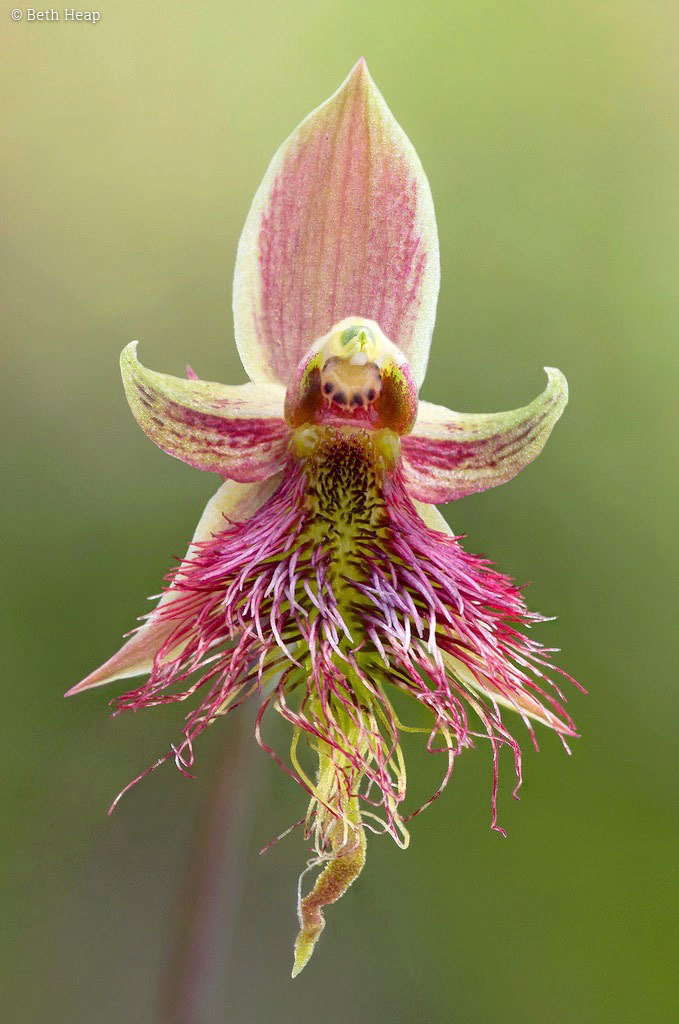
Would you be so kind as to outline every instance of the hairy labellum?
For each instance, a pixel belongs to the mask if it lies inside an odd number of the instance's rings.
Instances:
[[[400,807],[406,795],[406,772],[399,741],[401,726],[391,702],[395,690],[419,700],[431,713],[428,748],[446,755],[445,785],[456,755],[480,734],[490,740],[495,764],[492,823],[496,826],[497,753],[503,743],[511,747],[520,781],[520,751],[501,718],[501,705],[515,708],[526,720],[539,719],[566,735],[575,731],[558,699],[544,692],[546,651],[516,630],[540,617],[527,613],[518,587],[483,560],[462,551],[458,538],[428,528],[405,491],[400,466],[400,439],[391,431],[308,425],[294,432],[282,481],[272,497],[246,523],[228,523],[177,569],[173,582],[177,597],[160,616],[177,624],[157,654],[148,682],[115,701],[118,711],[197,697],[200,703],[187,716],[182,744],[173,749],[178,768],[187,773],[193,762],[193,740],[209,724],[257,690],[263,695],[256,729],[261,744],[281,761],[262,739],[260,725],[267,708],[273,706],[294,728],[287,769],[311,796],[306,829],[315,838],[316,863],[344,857],[363,849],[362,828],[388,832],[402,847],[408,843],[407,820]],[[318,776],[305,767],[299,740],[319,758]]]

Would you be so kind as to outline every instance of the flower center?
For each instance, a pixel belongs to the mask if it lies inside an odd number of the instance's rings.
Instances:
[[[349,423],[372,429],[387,428],[398,434],[408,433],[412,429],[417,409],[417,393],[407,362],[398,348],[385,337],[376,323],[349,318],[338,324],[326,335],[315,343],[301,364],[287,391],[285,412],[287,420],[294,428],[306,423],[340,424]]]

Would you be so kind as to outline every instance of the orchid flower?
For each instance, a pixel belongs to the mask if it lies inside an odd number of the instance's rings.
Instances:
[[[418,400],[428,359],[439,286],[439,246],[431,190],[416,153],[360,60],[336,93],[303,121],[275,155],[254,198],[238,247],[233,296],[236,344],[250,383],[234,386],[169,376],[143,367],[133,341],[122,352],[121,369],[127,399],[140,427],[163,451],[224,481],[204,512],[185,558],[171,574],[159,604],[116,654],[70,690],[69,694],[141,674],[149,678],[112,702],[117,712],[179,701],[191,702],[180,740],[142,776],[170,757],[187,776],[194,762],[194,741],[205,728],[249,698],[259,699],[255,738],[307,792],[308,808],[302,822],[313,853],[306,867],[317,874],[308,891],[300,884],[293,977],[306,965],[324,925],[324,908],[344,894],[364,866],[367,832],[388,833],[403,849],[409,842],[407,822],[423,808],[404,811],[406,768],[399,736],[420,731],[443,762],[443,790],[459,752],[487,738],[493,757],[492,827],[498,829],[496,806],[499,748],[510,747],[520,785],[521,751],[502,715],[518,713],[534,740],[534,722],[553,730],[565,741],[576,733],[557,685],[548,677],[550,651],[519,631],[542,618],[527,610],[519,588],[482,558],[466,553],[435,506],[505,483],[538,456],[567,401],[567,381],[557,369],[547,368],[548,386],[532,403],[507,413],[470,415]],[[271,708],[292,726],[287,757],[266,744],[262,724]],[[429,725],[407,725],[407,697],[425,707]]]

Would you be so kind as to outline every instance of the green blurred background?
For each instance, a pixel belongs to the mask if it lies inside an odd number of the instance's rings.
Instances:
[[[233,719],[218,724],[202,741],[195,784],[166,766],[130,794],[110,820],[105,813],[112,796],[176,736],[181,708],[110,720],[104,689],[65,703],[62,692],[111,653],[186,543],[214,481],[160,454],[136,427],[124,401],[116,361],[123,344],[139,337],[147,365],[180,374],[187,360],[202,377],[236,383],[244,380],[233,343],[229,294],[236,244],[248,205],[273,151],[304,115],[334,90],[361,52],[428,171],[437,208],[444,274],[425,398],[468,411],[510,408],[530,400],[543,386],[542,364],[559,365],[569,377],[572,400],[542,458],[507,486],[448,507],[446,515],[469,544],[530,586],[530,605],[559,617],[540,636],[562,647],[561,662],[592,691],[569,704],[583,734],[569,759],[551,734],[537,756],[526,745],[523,799],[511,801],[511,764],[505,759],[499,811],[508,840],[490,831],[490,757],[485,745],[461,758],[445,796],[413,823],[411,848],[403,854],[387,838],[372,841],[365,874],[336,908],[311,965],[295,983],[290,981],[296,879],[306,852],[298,832],[260,859],[258,849],[303,812],[303,794],[259,752],[232,779],[242,804],[240,861],[230,867],[233,895],[210,943],[212,974],[201,987],[204,1022],[430,1022],[436,1024],[677,1021],[677,855],[675,691],[677,268],[679,230],[678,9],[676,2],[441,0],[236,5],[120,2],[103,4],[100,24],[13,23],[8,6],[2,17],[3,253],[3,698],[3,1011],[8,1021],[88,1024],[172,1019],[157,1008],[195,821],[209,797],[221,754],[239,734]],[[413,791],[426,793],[441,766],[412,743],[407,746]]]

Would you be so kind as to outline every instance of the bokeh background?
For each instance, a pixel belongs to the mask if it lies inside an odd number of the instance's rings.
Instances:
[[[477,0],[191,4],[102,0],[100,24],[15,23],[2,11],[2,293],[2,644],[3,656],[2,1001],[7,1021],[83,1024],[172,1021],[167,995],[178,976],[170,964],[188,861],[203,876],[192,835],[222,771],[231,779],[220,799],[236,801],[227,838],[231,852],[198,975],[198,1015],[181,1021],[478,1024],[666,1023],[677,1020],[676,583],[679,74],[676,55],[679,9],[674,2],[619,0]],[[303,794],[260,753],[243,754],[234,719],[218,724],[200,744],[198,781],[189,783],[167,765],[128,795],[111,820],[105,812],[114,794],[176,736],[180,707],[110,720],[105,690],[63,702],[63,691],[112,652],[187,541],[215,481],[159,453],[135,426],[124,401],[116,361],[123,344],[139,337],[147,365],[179,374],[188,360],[201,376],[235,383],[244,380],[233,344],[229,291],[237,240],[252,195],[275,148],[305,114],[332,92],[361,53],[428,171],[438,212],[443,274],[438,322],[424,397],[468,411],[514,408],[542,390],[544,363],[562,367],[571,382],[571,402],[543,456],[511,484],[446,509],[468,543],[530,586],[531,605],[559,617],[540,636],[562,648],[561,662],[590,688],[589,698],[572,693],[571,709],[583,732],[570,759],[546,733],[539,756],[526,747],[522,801],[511,801],[511,765],[505,757],[500,806],[507,841],[489,830],[491,765],[485,745],[461,758],[445,795],[413,824],[411,848],[403,854],[387,839],[373,841],[363,877],[335,908],[313,961],[297,982],[290,982],[296,883],[306,852],[297,832],[260,859],[256,851],[303,812]],[[415,796],[431,788],[441,765],[410,743],[410,775]]]

